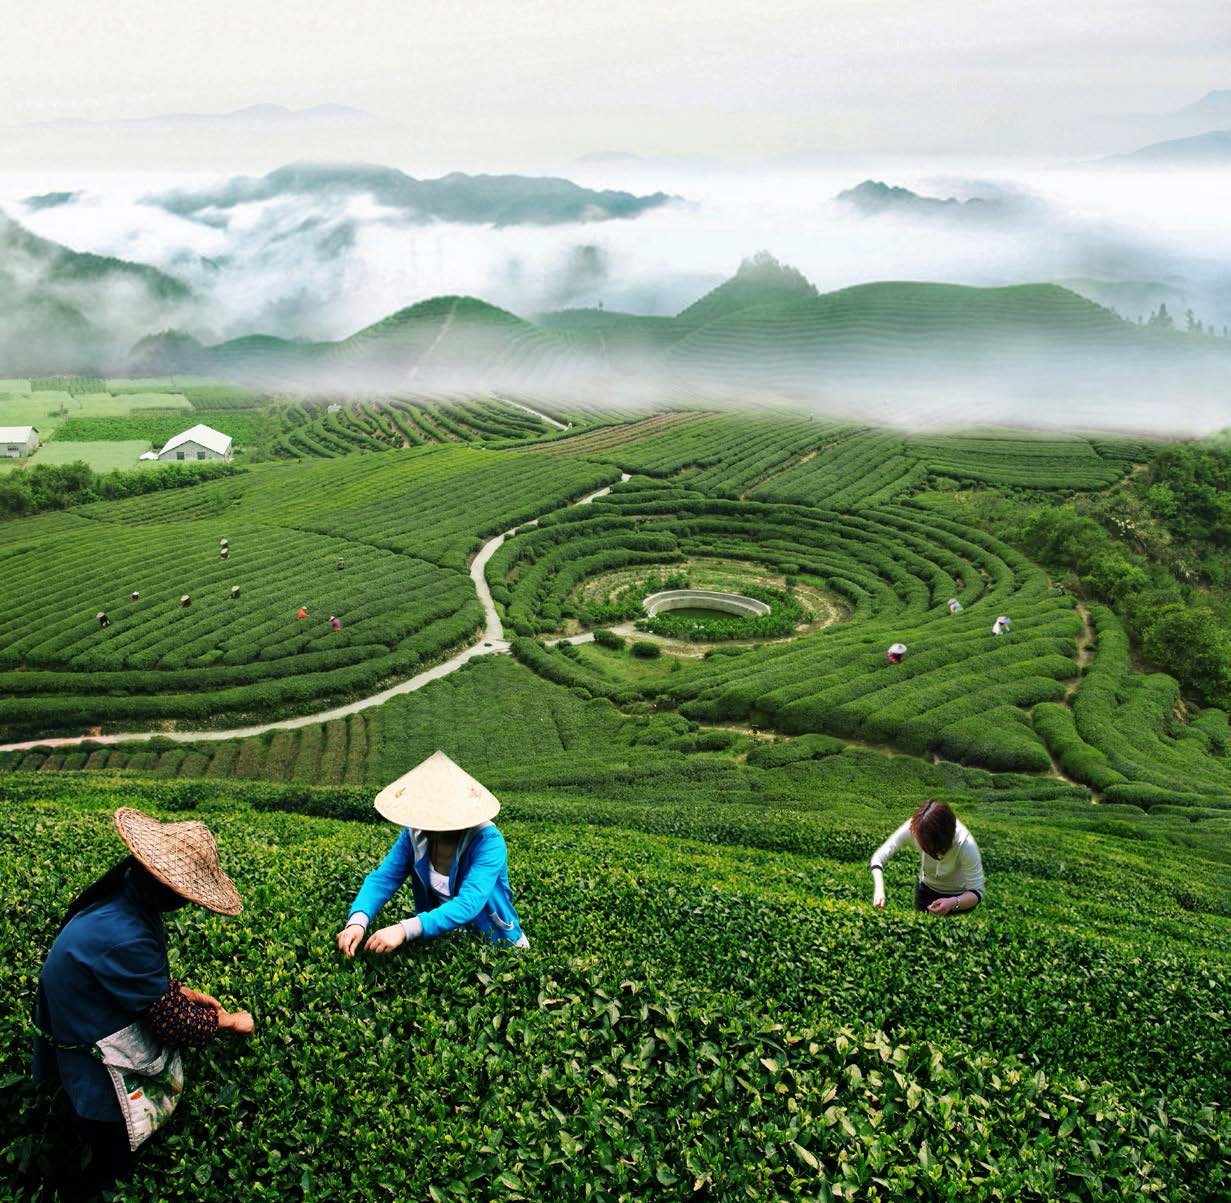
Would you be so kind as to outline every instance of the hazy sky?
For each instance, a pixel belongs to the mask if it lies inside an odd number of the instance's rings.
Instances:
[[[613,149],[649,154],[756,156],[830,150],[1045,151],[1099,147],[1109,118],[1173,109],[1231,81],[1231,6],[1211,0],[856,0],[435,0],[221,0],[191,5],[180,0],[4,0],[8,14],[0,44],[0,125],[79,117],[101,120],[176,111],[221,111],[266,101],[297,107],[332,101],[361,107],[393,123],[413,156],[455,161],[549,159]]]

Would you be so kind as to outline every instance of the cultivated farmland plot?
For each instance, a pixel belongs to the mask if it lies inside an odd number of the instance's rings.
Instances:
[[[115,856],[107,811],[118,804],[207,817],[249,906],[237,922],[182,912],[170,940],[186,982],[257,1012],[258,1039],[192,1058],[189,1100],[150,1158],[132,1196],[510,1199],[1214,1200],[1227,1194],[1231,775],[1227,714],[1184,698],[1172,676],[1142,669],[1115,612],[1073,596],[999,532],[932,503],[980,488],[1052,504],[1114,486],[1152,451],[1140,439],[980,430],[922,436],[790,413],[751,416],[695,407],[604,414],[590,404],[467,396],[294,399],[177,380],[197,413],[234,414],[277,460],[204,484],[0,523],[0,724],[22,747],[0,753],[0,795],[20,857],[2,858],[0,1077],[11,1116],[0,1159],[21,1200],[62,1148],[42,1102],[25,1084],[25,1007],[41,949],[66,899]],[[373,821],[372,791],[439,747],[500,796],[512,876],[532,948],[514,956],[462,938],[415,945],[387,961],[340,962],[331,943],[348,899],[394,835]],[[936,920],[909,911],[915,865],[904,851],[888,869],[890,908],[869,908],[868,855],[919,803],[944,797],[978,837],[990,879],[987,901],[962,919]],[[648,588],[693,572],[767,598],[774,629],[762,638],[651,644],[610,609],[611,582]],[[485,653],[418,691],[333,718],[323,714],[475,644]],[[152,736],[126,742],[38,742],[97,730]],[[251,723],[243,738],[206,738]],[[493,597],[485,612],[471,573]]]

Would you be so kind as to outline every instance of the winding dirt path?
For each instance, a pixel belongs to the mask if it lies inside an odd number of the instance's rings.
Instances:
[[[1071,709],[1073,699],[1083,679],[1083,671],[1095,660],[1097,637],[1091,621],[1088,606],[1075,598],[1075,608],[1082,622],[1082,631],[1078,648],[1077,662],[1080,672],[1066,687],[1062,703]],[[1093,804],[1100,804],[1102,796],[1094,787],[1082,782],[1065,772],[1044,740],[1044,746],[1051,764],[1048,775],[1088,792]]]
[[[415,362],[406,376],[406,383],[412,383],[418,375],[422,365],[440,345],[449,332],[454,321],[458,301],[454,300],[439,330],[431,343]]]
[[[509,653],[510,643],[505,639],[502,622],[496,610],[485,576],[486,566],[494,554],[514,531],[506,531],[486,542],[472,560],[469,573],[485,615],[484,631],[480,640],[438,664],[380,692],[322,712],[227,730],[189,731],[154,731],[44,738],[0,745],[0,752],[29,750],[38,747],[73,747],[83,743],[108,744],[149,740],[156,737],[184,743],[207,742],[249,738],[280,730],[292,730],[347,717],[419,689],[450,674],[467,662],[480,656]],[[607,486],[581,498],[570,505],[584,505],[609,494],[613,486]],[[537,518],[516,529],[539,525]],[[630,479],[629,474],[622,473],[621,483]]]
[[[571,423],[564,423],[526,405],[499,394],[492,394],[493,398],[502,403],[518,409],[535,417],[554,428],[563,431],[573,428]]]

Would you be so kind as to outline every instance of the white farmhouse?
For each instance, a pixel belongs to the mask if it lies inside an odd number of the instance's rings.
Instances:
[[[157,459],[165,462],[211,460],[230,460],[232,456],[232,438],[203,424],[198,424],[169,440],[157,455]]]
[[[6,427],[0,426],[0,456],[12,458],[27,458],[39,445],[39,436],[36,428],[32,426],[18,426]]]

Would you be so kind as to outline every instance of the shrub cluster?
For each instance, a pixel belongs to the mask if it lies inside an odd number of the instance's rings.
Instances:
[[[98,474],[81,461],[62,465],[34,463],[23,472],[11,472],[0,475],[0,518],[12,518],[48,511],[60,510],[93,501],[134,497],[170,489],[181,489],[243,472],[242,467],[220,461],[209,461],[193,465],[170,464],[151,470],[118,470]]]

